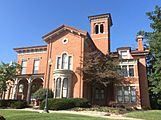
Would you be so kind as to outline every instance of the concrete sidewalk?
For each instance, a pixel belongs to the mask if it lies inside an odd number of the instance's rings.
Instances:
[[[61,110],[57,111],[49,110],[49,113],[62,113],[71,114],[82,115],[94,117],[99,117],[112,119],[127,120],[144,120],[142,119],[132,118],[126,117],[122,115],[118,115],[112,114],[109,116],[108,117],[106,112],[89,111],[75,111]],[[44,110],[39,110],[30,108],[26,108],[24,109],[14,109],[17,110],[31,111],[38,112],[43,114],[47,114],[42,111]]]

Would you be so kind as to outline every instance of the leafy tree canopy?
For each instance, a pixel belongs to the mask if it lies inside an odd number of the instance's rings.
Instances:
[[[11,81],[15,80],[16,76],[20,69],[21,68],[20,65],[15,62],[7,63],[2,62],[0,65],[0,93],[3,93],[1,92],[6,91],[7,83],[8,80],[12,80]]]
[[[97,83],[103,84],[105,87],[107,84],[119,82],[122,77],[119,75],[117,69],[118,71],[118,61],[113,59],[108,55],[105,55],[98,51],[94,51],[92,52],[86,53],[85,55],[85,59],[83,63],[84,67],[81,69],[80,69],[84,75],[84,79],[86,82],[90,82],[94,84],[93,85]]]
[[[155,10],[151,12],[147,12],[146,14],[151,21],[150,26],[152,28],[152,32],[148,32],[140,31],[138,34],[144,35],[145,38],[150,51],[149,55],[147,56],[148,68],[148,76],[149,84],[151,95],[152,102],[153,101],[160,103],[157,101],[161,100],[161,7],[159,6],[155,6]]]

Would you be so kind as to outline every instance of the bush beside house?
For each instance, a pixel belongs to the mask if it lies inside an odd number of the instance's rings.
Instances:
[[[27,102],[23,100],[0,100],[0,108],[14,108],[19,109],[23,108],[27,106]]]
[[[67,99],[64,98],[60,99],[48,99],[48,109],[51,110],[63,110],[70,109],[76,107],[86,108],[91,107],[91,106],[87,99],[83,98],[73,98]],[[46,100],[42,101],[40,105],[40,109],[43,109],[45,105],[45,101]]]

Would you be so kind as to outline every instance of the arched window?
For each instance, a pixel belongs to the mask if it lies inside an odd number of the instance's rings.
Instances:
[[[103,33],[104,31],[104,27],[102,23],[100,26],[100,33]]]
[[[56,97],[60,97],[61,84],[61,78],[58,78],[56,82]]]
[[[97,25],[95,25],[95,34],[98,34],[99,32],[99,26]]]
[[[66,78],[64,78],[63,83],[63,88],[62,97],[65,98],[67,97],[68,93],[68,79]]]
[[[21,84],[19,86],[19,92],[23,92],[24,86],[25,85]]]
[[[68,69],[68,57],[66,53],[65,52],[62,56],[62,69]]]

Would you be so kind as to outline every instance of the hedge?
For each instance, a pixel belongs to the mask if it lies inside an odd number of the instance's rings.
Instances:
[[[84,108],[91,107],[91,106],[88,101],[87,99],[83,98],[76,98],[64,99],[66,98],[58,99],[50,99],[52,98],[48,99],[48,109],[51,110],[63,110],[70,109],[76,107],[82,107]],[[40,105],[40,109],[44,109],[45,104],[45,100],[43,101],[42,101]]]
[[[19,109],[26,107],[27,106],[27,102],[23,100],[0,100],[0,108],[8,108],[6,107]]]

